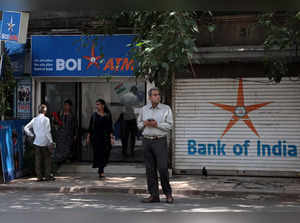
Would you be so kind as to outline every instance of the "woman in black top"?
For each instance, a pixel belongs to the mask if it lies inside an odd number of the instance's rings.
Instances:
[[[112,120],[111,113],[107,107],[106,102],[102,99],[98,99],[96,102],[96,106],[97,110],[92,116],[90,122],[89,128],[89,132],[87,138],[87,143],[92,143],[94,153],[93,164],[93,168],[98,168],[99,179],[104,177],[104,168],[108,162],[109,157],[113,142],[113,135]]]

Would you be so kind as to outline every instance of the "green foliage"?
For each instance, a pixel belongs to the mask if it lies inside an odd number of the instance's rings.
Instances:
[[[298,57],[298,47],[300,43],[300,12],[289,12],[287,13],[268,13],[264,14],[259,17],[259,24],[263,25],[266,33],[266,37],[264,42],[264,46],[266,50],[274,49],[279,51],[287,49],[295,49],[295,56]],[[280,82],[280,81],[283,76],[290,75],[288,67],[289,62],[291,62],[293,58],[289,57],[279,58],[275,58],[269,55],[266,59],[266,69],[268,77],[276,82]]]
[[[9,57],[5,51],[3,58],[4,57],[3,71],[2,76],[0,80],[0,117],[4,117],[7,112],[12,110],[12,108],[10,106],[9,99],[13,96],[15,85],[16,87],[16,82],[14,78],[12,69]]]
[[[126,24],[132,28],[136,37],[132,45],[131,54],[136,63],[134,72],[137,77],[142,77],[151,82],[154,81],[157,86],[163,88],[171,87],[172,77],[176,72],[184,72],[189,69],[193,72],[192,64],[200,61],[195,56],[198,52],[196,41],[197,37],[200,33],[200,28],[198,22],[201,17],[211,17],[212,13],[206,13],[195,11],[130,11],[128,12],[122,12],[118,14],[104,17],[99,17],[98,19],[102,25],[102,31],[109,34],[117,32],[119,26],[115,24]],[[209,32],[213,32],[216,28],[214,24],[208,22],[204,24]]]
[[[281,81],[282,77],[287,75],[288,73],[288,63],[283,59],[275,59],[273,58],[269,59],[267,58],[265,62],[266,74],[269,79],[274,81],[277,83],[279,83]]]

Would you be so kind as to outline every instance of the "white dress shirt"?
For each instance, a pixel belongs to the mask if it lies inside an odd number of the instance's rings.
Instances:
[[[39,146],[44,147],[48,146],[53,143],[51,132],[50,121],[48,117],[47,117],[43,114],[39,114],[39,115],[31,120],[24,128],[25,133],[29,136],[34,137],[35,137],[33,144]],[[33,132],[31,130],[32,128]]]
[[[163,104],[159,104],[154,108],[153,109],[152,104],[146,104],[140,111],[140,113],[137,122],[138,128],[143,131],[142,135],[150,137],[157,136],[161,137],[162,136],[166,136],[171,129],[172,129],[173,123],[173,117],[171,108],[167,105]],[[147,126],[146,128],[144,125],[144,121],[148,120],[149,119],[154,119],[158,124],[157,128]]]

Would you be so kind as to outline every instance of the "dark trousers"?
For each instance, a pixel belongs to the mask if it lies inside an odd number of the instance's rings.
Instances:
[[[104,173],[104,169],[107,164],[108,164],[110,155],[111,149],[106,149],[108,150],[104,151],[103,156],[104,154],[104,161],[103,163],[99,165],[98,169],[98,173],[100,174]]]
[[[167,137],[161,138],[156,140],[146,139],[143,140],[144,150],[144,157],[145,161],[146,171],[148,190],[151,195],[157,197],[159,196],[159,191],[157,171],[158,169],[160,176],[161,184],[163,191],[164,195],[172,195],[172,190],[169,181],[168,162],[168,158]]]
[[[136,143],[137,126],[136,119],[133,119],[129,120],[122,120],[121,128],[122,134],[121,133],[122,149],[122,153],[125,155],[127,155],[128,147],[128,143],[130,137],[130,143],[129,148],[132,156],[133,154],[134,156],[135,141]]]
[[[109,161],[111,151],[112,147],[109,141],[110,141],[110,137],[107,139],[99,139],[93,143],[93,168],[98,168],[98,172],[99,174],[104,173],[104,169],[108,163]]]
[[[48,147],[44,147],[36,146],[35,144],[35,169],[37,177],[37,178],[41,179],[43,176],[47,178],[49,178],[51,173],[51,153]]]

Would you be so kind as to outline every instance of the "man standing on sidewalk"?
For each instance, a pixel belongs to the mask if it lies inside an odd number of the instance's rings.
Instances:
[[[144,155],[146,170],[148,190],[151,196],[142,200],[146,203],[160,202],[159,193],[157,170],[158,169],[160,175],[161,183],[163,191],[167,198],[167,203],[173,203],[172,190],[169,182],[168,163],[168,155],[167,138],[168,132],[172,129],[173,123],[173,118],[171,109],[168,105],[160,104],[161,97],[160,96],[160,92],[158,88],[151,88],[148,93],[149,99],[151,103],[144,106],[141,110],[138,119],[138,128],[142,130],[142,133],[144,137],[143,141],[144,149]]]
[[[43,172],[46,181],[52,181],[56,179],[51,175],[51,152],[54,148],[54,144],[52,138],[51,131],[50,122],[49,118],[44,115],[47,113],[47,105],[41,104],[38,109],[39,115],[31,120],[24,128],[26,134],[31,137],[35,137],[33,142],[35,149],[35,169],[37,177],[37,181],[43,181]],[[41,167],[43,163],[44,167]],[[33,131],[32,133],[31,128]]]

